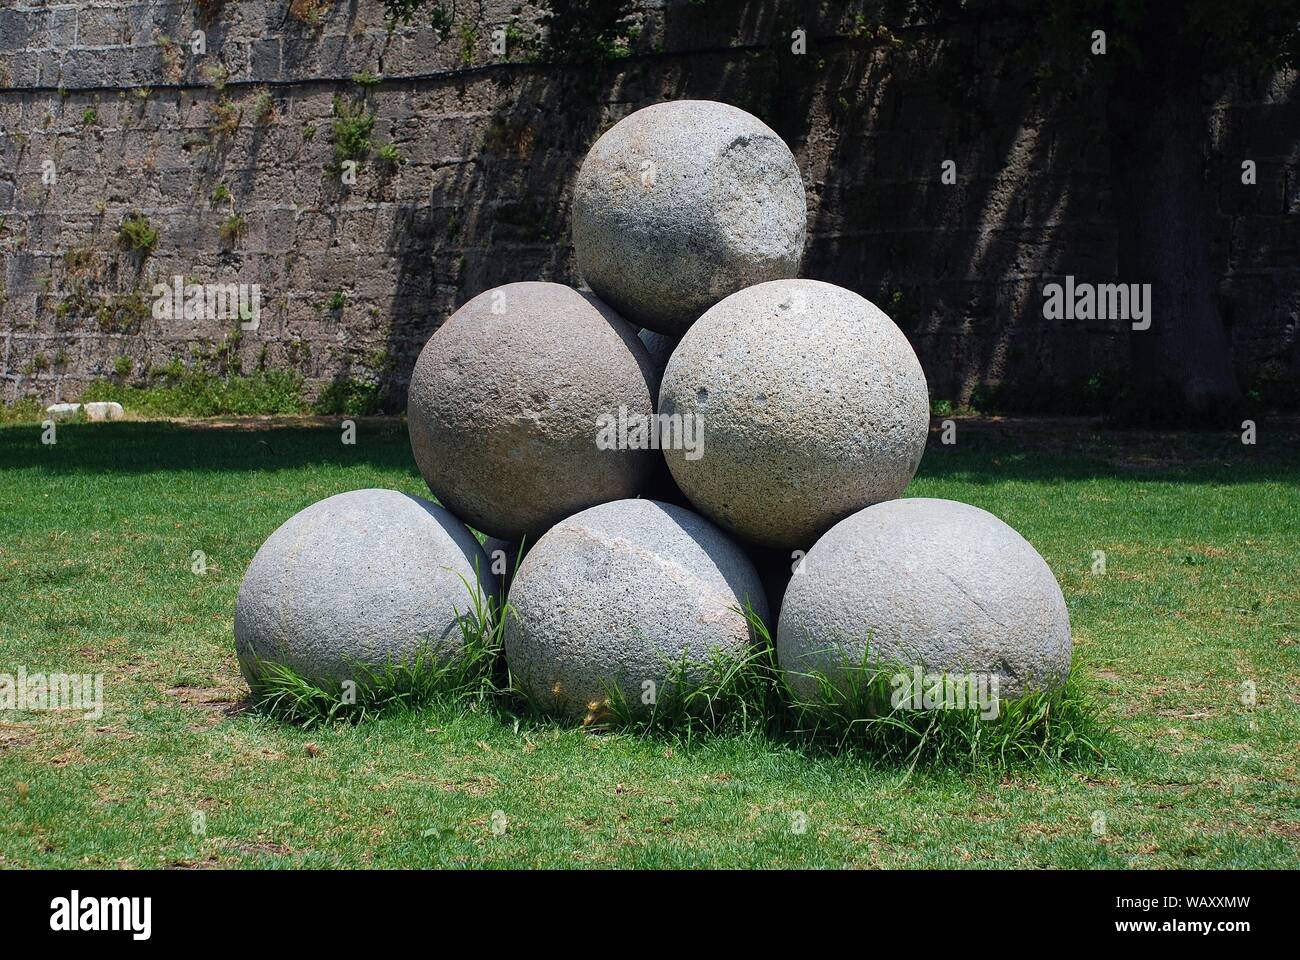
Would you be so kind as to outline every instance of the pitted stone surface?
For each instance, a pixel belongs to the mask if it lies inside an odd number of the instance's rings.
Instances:
[[[804,183],[790,150],[773,130],[740,108],[712,101],[680,100],[648,106],[621,120],[595,143],[582,164],[574,189],[573,234],[579,272],[594,291],[630,321],[677,338],[710,306],[732,293],[754,283],[795,276],[803,253],[807,216]]]
[[[512,673],[542,708],[572,717],[582,717],[594,704],[596,713],[612,689],[620,690],[627,705],[642,714],[652,709],[641,701],[648,688],[660,699],[672,695],[671,670],[684,658],[694,667],[686,675],[693,680],[703,676],[713,659],[743,656],[752,640],[748,621],[739,613],[747,599],[762,618],[769,613],[758,576],[743,552],[712,524],[684,508],[639,498],[604,504],[576,514],[553,527],[526,556],[517,573],[509,595],[514,612],[505,628],[505,651]]]
[[[448,511],[426,500],[391,490],[367,489],[340,494],[315,503],[290,518],[267,539],[249,565],[239,591],[233,626],[241,670],[252,686],[259,661],[280,664],[317,683],[367,679],[364,670],[381,671],[389,664],[410,663],[419,654],[440,659],[457,655],[463,644],[458,618],[472,608],[467,583],[474,584],[476,567],[483,594],[496,596],[500,586],[473,534]]]
[[[598,448],[598,419],[602,416],[650,416],[658,383],[647,354],[634,329],[593,296],[553,282],[509,283],[476,296],[452,315],[427,343],[414,366],[408,398],[408,426],[412,448],[421,473],[438,500],[476,529],[505,540],[536,539],[553,524],[579,510],[603,502],[636,496],[648,482],[658,454],[652,450]]]
[[[921,667],[928,672],[997,674],[1000,698],[1011,697],[1063,681],[1070,671],[1072,648],[1068,610],[1051,570],[1033,546],[1005,522],[977,507],[942,499],[910,498],[873,505],[836,524],[807,552],[802,573],[792,576],[781,608],[777,637],[778,660],[796,694],[811,699],[817,682],[806,674],[822,674],[835,682],[847,665],[862,665],[870,643],[870,662],[891,669]]]
[[[699,510],[735,534],[767,547],[804,548],[838,520],[867,505],[899,496],[913,477],[924,451],[929,425],[929,398],[923,371],[906,337],[883,311],[852,291],[817,281],[798,279],[763,283],[735,293],[708,311],[685,335],[670,359],[660,392],[659,412],[703,418],[703,455],[691,461],[682,449],[663,452],[677,484]]]

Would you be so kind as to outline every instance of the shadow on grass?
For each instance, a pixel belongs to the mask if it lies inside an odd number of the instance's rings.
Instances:
[[[1259,421],[1256,444],[1246,445],[1237,432],[1116,432],[1105,429],[1099,420],[1083,418],[1000,418],[954,417],[933,419],[929,444],[917,478],[961,481],[985,485],[1009,482],[1060,482],[1104,478],[1133,481],[1210,484],[1300,480],[1300,418]],[[404,420],[393,417],[356,418],[356,444],[342,444],[340,434],[344,416],[337,417],[59,425],[56,445],[43,445],[38,423],[0,427],[0,470],[40,469],[52,474],[145,473],[173,471],[290,471],[315,466],[365,465],[419,476],[410,449]],[[955,443],[943,443],[945,421],[952,420]]]
[[[832,669],[833,677],[814,672],[793,675],[814,684],[798,696],[778,662],[769,624],[749,604],[742,612],[751,627],[751,646],[745,657],[665,663],[653,705],[627,701],[624,684],[608,682],[606,699],[590,704],[581,728],[591,734],[617,734],[682,745],[720,737],[750,737],[812,756],[844,756],[874,768],[914,772],[921,770],[1000,770],[1048,765],[1095,769],[1112,766],[1111,756],[1131,757],[1093,687],[1077,669],[1064,683],[1000,701],[994,686],[992,703],[947,699],[949,686],[932,676],[905,688],[902,703],[895,699],[899,674],[908,679],[912,671],[861,661]],[[357,664],[358,680],[347,699],[337,681],[321,686],[279,663],[258,662],[254,709],[272,720],[309,729],[322,725],[365,722],[392,712],[425,710],[438,703],[487,712],[514,729],[563,729],[565,709],[556,702],[545,703],[510,671],[503,654],[506,619],[515,615],[508,602],[493,601],[466,580],[472,615],[461,619],[464,656],[446,660],[440,654],[372,671]],[[915,693],[917,708],[905,705]]]
[[[298,470],[309,467],[365,465],[381,469],[403,471],[418,479],[404,420],[397,418],[352,418],[356,425],[356,444],[341,443],[341,424],[350,417],[316,418],[305,422],[248,420],[195,423],[163,422],[129,422],[106,424],[59,424],[55,445],[42,444],[39,424],[0,427],[0,470],[25,470],[35,468],[54,474],[146,473],[180,471],[233,472]]]
[[[1065,417],[934,417],[930,437],[917,477],[929,480],[954,480],[983,485],[1017,482],[1057,483],[1095,479],[1213,485],[1300,480],[1300,420],[1289,418],[1258,422],[1255,444],[1243,444],[1240,431],[1115,431],[1105,428],[1099,418]],[[945,422],[952,422],[951,443],[944,443]]]

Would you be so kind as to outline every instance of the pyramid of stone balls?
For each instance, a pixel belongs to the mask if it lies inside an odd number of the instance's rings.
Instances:
[[[360,490],[325,499],[291,518],[266,541],[251,563],[239,593],[234,630],[244,675],[256,686],[260,664],[279,663],[316,682],[334,682],[431,652],[440,659],[459,655],[467,582],[510,602],[503,643],[512,676],[532,702],[561,716],[582,717],[616,690],[632,711],[646,710],[678,680],[743,656],[755,640],[746,607],[775,628],[777,657],[795,692],[866,658],[940,672],[997,674],[1003,697],[1061,681],[1071,668],[1070,627],[1061,592],[1042,556],[1012,528],[982,509],[953,501],[901,497],[920,463],[929,430],[928,390],[921,366],[906,337],[881,309],[848,288],[796,277],[805,242],[806,198],[799,168],[781,137],[745,110],[714,101],[675,101],[638,110],[601,135],[581,166],[573,200],[573,236],[579,271],[591,292],[547,282],[514,282],[477,294],[437,329],[420,354],[410,382],[408,420],[413,455],[438,504],[392,490]],[[467,526],[488,537],[492,555],[512,561],[503,574]]]

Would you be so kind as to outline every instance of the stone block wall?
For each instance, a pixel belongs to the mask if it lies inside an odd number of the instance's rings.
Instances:
[[[857,289],[895,316],[918,350],[935,396],[964,400],[983,385],[1039,385],[1044,392],[1128,365],[1124,323],[1043,319],[1041,286],[1066,274],[1100,283],[1115,279],[1115,233],[1100,104],[1086,98],[1065,103],[1041,94],[1006,25],[978,20],[873,28],[886,17],[877,4],[643,2],[605,56],[580,62],[541,36],[538,6],[493,0],[444,2],[447,18],[391,27],[378,0],[5,1],[0,28],[0,397],[74,400],[88,383],[109,377],[138,383],[179,362],[190,369],[295,369],[314,393],[337,381],[378,382],[390,408],[401,408],[410,367],[426,338],[456,306],[490,286],[522,278],[577,282],[568,226],[569,189],[586,149],[603,130],[642,105],[673,98],[719,98],[755,112],[794,148],[809,191],[809,239],[802,274]],[[1219,186],[1215,262],[1238,365],[1248,377],[1267,365],[1300,375],[1300,105],[1292,73],[1239,86],[1214,109],[1216,144],[1206,168]],[[257,285],[262,299],[256,330],[228,317],[155,318],[154,285],[184,283]],[[341,177],[335,126],[339,109],[374,120],[353,184]],[[145,217],[158,239],[148,252],[124,247],[120,225],[131,214]],[[1240,185],[1242,158],[1257,162],[1257,185]],[[792,53],[790,32],[807,30],[807,53]],[[943,161],[956,162],[956,184],[940,182]]]

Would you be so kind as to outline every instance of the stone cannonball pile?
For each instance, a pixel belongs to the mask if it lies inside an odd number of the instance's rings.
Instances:
[[[268,662],[325,683],[430,648],[440,660],[458,656],[467,585],[504,600],[504,653],[512,675],[529,701],[562,717],[591,719],[617,700],[638,716],[714,666],[743,660],[755,641],[752,615],[774,626],[777,659],[796,697],[837,682],[850,663],[996,674],[1005,696],[1054,685],[1070,673],[1069,617],[1051,570],[1030,544],[1002,521],[973,506],[933,499],[900,499],[918,468],[929,432],[926,376],[907,338],[883,311],[854,291],[797,276],[805,239],[806,193],[793,155],[775,131],[734,105],[682,100],[647,107],[619,121],[593,144],[574,185],[572,229],[578,271],[591,293],[547,282],[512,282],[477,294],[446,319],[426,343],[411,374],[407,415],[411,448],[421,475],[440,506],[396,491],[355,491],[323,500],[286,521],[256,553],[241,587],[234,621],[238,656],[251,685]]]

